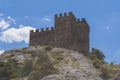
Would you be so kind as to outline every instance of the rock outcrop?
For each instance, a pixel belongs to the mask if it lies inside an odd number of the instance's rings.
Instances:
[[[34,61],[32,62],[36,62],[36,61],[38,57],[35,54],[34,56],[34,52],[42,52],[43,54],[47,54],[52,64],[53,62],[53,66],[58,69],[59,73],[57,74],[53,74],[45,76],[41,79],[38,80],[103,80],[99,75],[100,72],[96,69],[94,67],[91,62],[89,58],[85,57],[82,53],[79,53],[76,51],[66,49],[58,48],[51,48],[50,50],[45,47],[41,47],[39,46],[37,47],[32,47],[21,49],[17,49],[9,51],[7,51],[1,55],[5,58],[4,59],[3,61],[7,61],[7,60],[6,56],[7,57],[11,55],[12,55],[11,58],[13,58],[17,60],[21,63],[23,63],[26,59],[30,59]]]

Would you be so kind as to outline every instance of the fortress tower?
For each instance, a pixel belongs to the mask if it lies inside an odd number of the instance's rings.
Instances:
[[[80,19],[76,19],[76,18],[72,12],[67,13],[69,14],[66,13],[57,15],[57,13],[54,17],[55,21],[54,20],[55,24],[54,27],[43,29],[45,28],[39,29],[41,30],[37,29],[36,30],[36,31],[31,30],[30,33],[30,39],[29,46],[38,46],[38,45],[42,46],[49,45],[47,46],[59,47],[73,50],[78,51],[84,53],[88,53],[89,51],[89,33],[90,31],[89,26],[84,18],[83,17],[80,21]]]

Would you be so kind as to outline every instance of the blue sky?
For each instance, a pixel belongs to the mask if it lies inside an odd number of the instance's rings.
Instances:
[[[72,11],[78,19],[79,18],[86,18],[91,30],[90,33],[90,45],[91,49],[93,47],[101,50],[106,56],[105,60],[108,62],[112,62],[119,63],[120,65],[120,30],[120,0],[0,0],[0,52],[11,49],[16,48],[26,47],[28,46],[29,38],[29,30],[32,29],[46,27],[50,27],[54,26],[54,14],[68,12]]]

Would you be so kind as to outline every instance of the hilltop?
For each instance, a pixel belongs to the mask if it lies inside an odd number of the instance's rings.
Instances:
[[[79,53],[76,51],[60,48],[53,48],[49,46],[42,46],[44,47],[39,46],[37,47],[33,47],[17,49],[5,51],[1,56],[1,61],[6,63],[4,68],[1,67],[0,70],[1,72],[0,74],[2,75],[3,73],[6,74],[6,73],[9,75],[6,77],[2,76],[0,76],[1,79],[0,80],[108,80],[108,79],[103,79],[101,78],[101,74],[102,74],[100,70],[96,68],[95,67],[90,59],[82,54],[83,53]],[[5,68],[6,66],[6,64],[8,69],[8,65],[11,66],[8,70],[7,72],[3,72],[1,70]],[[114,80],[114,79],[110,78],[109,80]],[[3,66],[2,63],[0,65],[1,66]],[[120,79],[116,79],[115,80],[119,80]],[[7,78],[8,76],[8,79]]]
[[[44,47],[40,47],[41,46],[37,47],[34,47],[19,49],[10,50],[5,52],[2,56],[4,57],[3,60],[4,61],[6,62],[7,60],[12,59],[18,60],[19,63],[23,63],[27,61],[25,60],[33,62],[33,65],[37,64],[38,65],[40,61],[41,61],[40,65],[42,63],[46,64],[44,63],[46,62],[47,64],[45,65],[49,64],[52,64],[52,65],[55,69],[55,74],[54,72],[54,68],[53,71],[54,74],[49,74],[48,76],[48,73],[46,70],[49,70],[50,67],[51,69],[50,65],[47,66],[49,67],[46,67],[43,71],[47,72],[47,73],[44,74],[46,74],[43,78],[39,76],[38,78],[40,79],[37,79],[37,76],[36,79],[29,79],[31,80],[103,80],[99,77],[99,73],[98,70],[96,70],[93,66],[91,62],[88,58],[77,52],[72,50],[70,50],[59,48]],[[27,77],[32,74],[28,74],[29,75],[23,76]],[[42,58],[44,59],[42,60],[38,60]],[[41,71],[38,71],[38,75],[40,72]],[[47,60],[51,62],[50,63],[48,62],[47,61]],[[30,67],[29,65],[28,69]],[[37,61],[38,61],[39,61],[38,63]],[[32,72],[32,70],[30,71]],[[33,74],[33,75],[35,74],[31,73]]]

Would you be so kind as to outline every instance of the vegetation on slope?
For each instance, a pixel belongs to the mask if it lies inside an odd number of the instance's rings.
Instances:
[[[33,51],[32,54],[32,56],[36,56],[37,61],[36,59],[36,61],[31,59],[27,59],[23,62],[25,63],[20,63],[16,60],[15,59],[11,59],[11,57],[8,58],[10,59],[6,62],[0,62],[0,80],[2,79],[5,80],[24,80],[24,78],[29,78],[26,80],[39,80],[45,76],[52,74],[58,73],[58,70],[57,69],[53,67],[53,65],[50,61],[45,51],[44,52],[40,51]],[[50,47],[46,47],[45,49],[49,51],[50,51]]]
[[[39,51],[40,52],[36,52],[36,53],[38,57],[38,59],[36,63],[33,67],[32,72],[31,70],[29,77],[28,75],[28,80],[38,80],[44,77],[45,76],[52,74],[58,73],[58,70],[54,68],[52,63],[50,61],[46,53],[45,55],[44,53]],[[45,48],[49,51],[51,49]]]
[[[109,64],[105,62],[104,57],[105,59],[105,55],[99,50],[94,48],[93,47],[90,55],[90,59],[91,59],[93,64],[95,68],[99,69],[101,73],[101,77],[105,80],[109,80],[110,79],[114,80],[115,76],[119,74],[120,72],[120,65],[114,65],[113,63]]]
[[[46,45],[43,49],[39,50],[34,50],[26,52],[24,51],[28,48],[22,50],[23,53],[31,54],[32,55],[30,56],[34,58],[26,58],[26,60],[22,63],[21,63],[12,57],[16,56],[14,54],[7,56],[6,55],[7,62],[4,62],[0,61],[0,80],[2,79],[5,80],[39,80],[45,76],[52,74],[58,74],[59,72],[59,70],[58,70],[53,66],[56,65],[62,61],[65,61],[62,63],[67,64],[68,64],[69,61],[64,60],[66,56],[67,57],[70,57],[70,54],[68,53],[65,54],[68,56],[63,55],[64,52],[63,51],[59,51],[49,52],[54,49],[51,48],[53,47],[47,46]],[[111,79],[115,80],[114,79],[117,74],[118,76],[120,72],[120,65],[114,65],[113,63],[109,64],[106,63],[104,59],[105,57],[105,56],[100,50],[93,48],[91,52],[90,53],[90,57],[92,64],[93,62],[94,67],[100,71],[100,76],[104,79],[102,80],[107,80]],[[53,62],[51,62],[50,58],[49,60],[49,56],[53,58]],[[79,67],[77,63],[76,65],[75,61],[74,64],[72,64]],[[74,56],[75,58],[76,61],[76,56]],[[49,54],[46,53],[51,53]]]
[[[6,62],[0,62],[0,79],[10,80],[8,79],[12,78],[20,77],[21,72],[21,68],[17,61],[14,59],[10,59]]]

